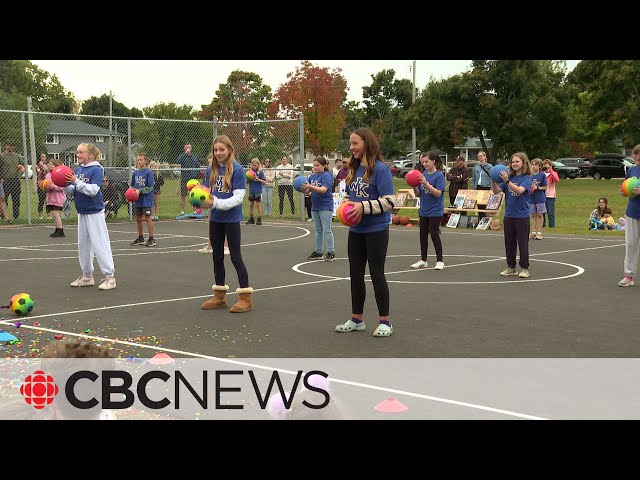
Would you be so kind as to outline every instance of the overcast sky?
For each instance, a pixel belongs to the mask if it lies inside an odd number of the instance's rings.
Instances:
[[[85,100],[92,96],[100,96],[112,90],[114,98],[129,108],[141,108],[162,102],[166,103],[173,102],[179,105],[189,105],[199,110],[203,104],[210,103],[220,83],[226,83],[229,74],[235,70],[259,73],[265,83],[271,87],[273,92],[287,80],[287,74],[293,72],[301,62],[297,60],[203,60],[199,61],[185,60],[32,60],[36,65],[52,74],[56,74],[64,87],[75,95],[77,100]],[[362,87],[371,85],[371,75],[386,69],[395,69],[397,79],[412,79],[412,60],[312,60],[312,64],[322,67],[341,68],[348,85],[348,100],[362,101]],[[417,60],[416,65],[416,86],[422,91],[430,77],[441,79],[466,71],[470,66],[471,60]],[[567,60],[568,71],[572,70],[579,60]]]

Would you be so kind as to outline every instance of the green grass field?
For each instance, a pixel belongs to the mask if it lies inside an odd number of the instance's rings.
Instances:
[[[585,235],[598,235],[623,236],[625,232],[615,231],[588,231],[587,226],[589,213],[597,206],[598,198],[603,197],[607,198],[615,220],[624,215],[627,203],[627,198],[621,196],[619,189],[622,179],[602,180],[595,180],[588,178],[572,180],[567,179],[560,181],[557,185],[556,216],[556,227],[553,233],[565,233]],[[180,210],[179,206],[180,198],[176,193],[178,186],[178,179],[169,178],[162,188],[159,205],[159,218],[171,219],[177,216]],[[284,199],[285,205],[283,219],[300,220],[300,214],[299,194],[296,192],[294,199],[296,203],[296,215],[292,217],[286,194]],[[31,215],[32,223],[51,223],[48,221],[40,221],[37,217],[37,194],[31,191]],[[27,223],[26,190],[23,182],[22,188],[21,215],[16,223]],[[277,188],[274,192],[272,218],[279,218],[279,205]],[[409,188],[403,179],[394,178],[396,191],[400,188]],[[126,206],[123,205],[119,211],[118,221],[128,218]],[[244,216],[248,219],[249,209],[249,203],[245,196],[243,207]],[[65,219],[63,223],[76,223],[75,208],[72,217]],[[191,205],[185,204],[185,211],[189,211]],[[11,216],[11,204],[7,208]]]

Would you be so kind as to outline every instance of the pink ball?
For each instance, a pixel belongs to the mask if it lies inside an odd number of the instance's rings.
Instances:
[[[125,194],[125,198],[126,198],[128,202],[134,202],[138,199],[139,195],[139,194],[137,190],[138,189],[130,188],[126,190]]]
[[[63,187],[68,185],[66,178],[66,173],[71,172],[73,173],[72,169],[65,165],[61,165],[54,168],[51,173],[51,179],[54,184],[59,187]]]
[[[410,171],[406,174],[406,175],[405,179],[407,184],[412,187],[416,187],[420,184],[420,180],[421,172],[415,169]]]
[[[359,220],[355,221],[351,219],[348,215],[353,209],[354,207],[353,205],[347,202],[343,202],[345,203],[341,203],[337,210],[337,215],[339,220],[343,225],[348,226],[353,226],[357,225],[360,221]]]

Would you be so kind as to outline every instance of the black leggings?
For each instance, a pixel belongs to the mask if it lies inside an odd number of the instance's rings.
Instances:
[[[284,196],[285,190],[289,198],[291,209],[292,214],[295,214],[295,210],[293,194],[293,185],[278,185],[278,191],[280,203],[279,210],[280,215],[282,215],[284,206]]]
[[[427,258],[428,244],[428,237],[430,234],[436,253],[437,261],[443,261],[443,256],[442,243],[440,237],[440,224],[443,217],[419,217],[420,235],[420,243],[421,259],[426,262]]]
[[[213,258],[214,274],[216,285],[225,286],[224,245],[225,236],[226,236],[232,262],[237,272],[240,289],[249,287],[248,273],[241,255],[241,232],[239,223],[220,223],[209,221],[209,237],[213,251]]]
[[[369,262],[369,269],[379,314],[381,318],[389,315],[389,290],[384,271],[386,257],[389,238],[389,232],[388,227],[382,231],[370,233],[357,233],[349,232],[348,241],[348,253],[350,269],[352,305],[352,313],[360,316],[363,312],[366,295],[366,288],[364,279],[366,263]]]

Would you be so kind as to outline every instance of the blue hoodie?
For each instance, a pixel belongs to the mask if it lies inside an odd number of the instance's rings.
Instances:
[[[77,178],[75,182],[68,186],[64,187],[64,190],[67,195],[73,195],[75,200],[76,209],[79,214],[93,214],[98,213],[104,210],[104,205],[101,188],[103,183],[104,169],[100,163],[95,160],[85,165],[78,166],[74,171]]]

